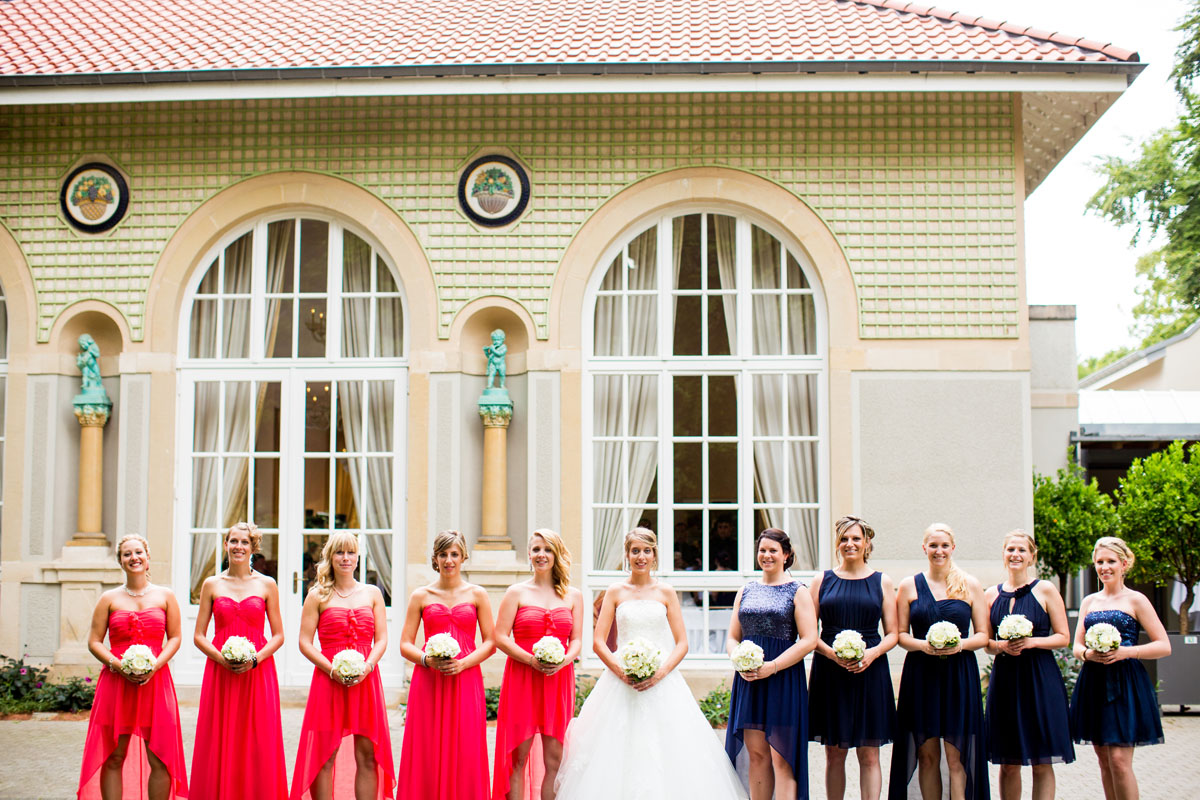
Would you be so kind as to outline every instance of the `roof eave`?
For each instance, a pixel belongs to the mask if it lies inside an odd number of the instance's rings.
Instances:
[[[934,74],[1124,74],[1131,83],[1147,65],[1137,61],[1002,61],[926,60],[887,61],[839,60],[833,61],[661,62],[632,63],[628,62],[501,64],[439,64],[375,66],[342,66],[248,69],[185,70],[105,73],[69,73],[0,75],[0,88],[31,87],[43,88],[101,86],[188,84],[212,82],[276,81],[462,77],[485,78],[489,77],[618,76],[803,74],[876,74],[883,73]]]

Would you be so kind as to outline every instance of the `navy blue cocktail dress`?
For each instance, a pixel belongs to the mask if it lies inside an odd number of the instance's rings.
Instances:
[[[1012,765],[1037,765],[1074,762],[1075,756],[1068,718],[1068,700],[1064,682],[1051,651],[1041,648],[1028,648],[1015,656],[1001,653],[995,657],[989,681],[985,722],[989,759],[992,763]],[[1034,581],[1010,593],[1000,585],[990,613],[991,626],[994,632],[1007,614],[1022,614],[1032,623],[1032,637],[1045,637],[1051,634],[1050,616],[1033,595],[1033,590],[1039,581]]]
[[[980,800],[989,798],[989,777],[983,719],[981,685],[975,652],[962,651],[947,657],[912,651],[905,656],[897,704],[897,734],[892,756],[889,786],[889,800],[904,800],[908,794],[907,787],[916,769],[920,745],[930,739],[941,739],[958,749],[966,777],[965,797]],[[964,639],[971,634],[971,605],[960,599],[935,600],[922,573],[915,576],[917,596],[910,606],[910,627],[914,637],[924,640],[931,625],[940,621],[953,622]]]
[[[808,700],[803,661],[763,679],[748,681],[738,675],[734,676],[730,714],[725,743],[726,752],[734,763],[743,747],[745,729],[764,731],[768,744],[788,762],[797,783],[797,798],[808,798],[807,742],[808,738]],[[794,596],[800,585],[793,581],[778,585],[767,585],[757,582],[748,583],[743,589],[738,615],[744,641],[749,640],[763,648],[765,662],[776,658],[795,643],[798,633],[795,621]]]
[[[1112,664],[1084,662],[1079,674],[1070,706],[1070,720],[1072,734],[1076,743],[1109,746],[1138,746],[1159,744],[1164,741],[1160,712],[1154,687],[1142,663],[1135,659],[1126,659]],[[1136,646],[1140,627],[1135,618],[1121,610],[1102,610],[1087,613],[1083,624],[1088,627],[1101,622],[1112,624],[1121,632],[1121,646]]]
[[[851,673],[827,657],[817,654],[812,663],[809,691],[809,738],[825,745],[847,749],[859,747],[877,747],[892,742],[895,723],[895,704],[887,658],[878,658],[862,673]],[[876,572],[862,579],[842,579],[832,570],[826,570],[823,576],[818,598],[821,640],[831,645],[835,636],[843,630],[854,629],[862,635],[868,648],[878,645],[882,638],[879,631],[883,604],[882,573]]]

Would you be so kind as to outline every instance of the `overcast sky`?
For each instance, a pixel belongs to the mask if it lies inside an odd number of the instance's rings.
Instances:
[[[1185,0],[1029,0],[940,0],[939,7],[1112,43],[1136,51],[1149,66],[1026,201],[1027,300],[1033,304],[1073,304],[1077,306],[1077,349],[1080,357],[1100,354],[1115,347],[1135,343],[1128,331],[1132,308],[1136,303],[1134,266],[1138,253],[1129,247],[1130,232],[1084,212],[1085,203],[1102,183],[1091,167],[1103,155],[1135,155],[1137,143],[1177,118],[1178,108],[1168,79],[1179,34],[1173,30],[1187,9]]]

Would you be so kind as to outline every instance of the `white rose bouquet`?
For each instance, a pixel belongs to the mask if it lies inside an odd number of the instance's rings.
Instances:
[[[459,644],[450,633],[439,633],[428,638],[425,645],[424,654],[429,658],[449,659],[454,658],[460,653],[461,649]]]
[[[624,672],[637,683],[653,676],[661,666],[664,656],[662,650],[645,639],[639,638],[626,643],[619,648],[616,657]]]
[[[834,637],[831,647],[838,658],[847,661],[858,661],[864,657],[866,648],[865,641],[862,635],[857,630],[849,629],[840,632]]]
[[[220,651],[223,658],[231,664],[241,664],[251,661],[257,653],[256,649],[247,638],[240,636],[231,636],[225,642]]]
[[[128,675],[135,676],[142,676],[147,675],[153,671],[156,659],[150,647],[142,644],[133,644],[126,649],[119,662],[121,671]]]
[[[1022,614],[1010,614],[1003,617],[997,629],[997,637],[1004,640],[1014,640],[1031,637],[1033,632],[1032,622]]]
[[[532,651],[535,658],[541,663],[554,666],[561,664],[565,659],[565,649],[559,639],[551,635],[547,635],[538,640],[533,646]]]
[[[731,654],[731,660],[735,669],[739,672],[743,672],[760,669],[764,662],[764,652],[761,646],[749,640],[743,640],[736,646]]]
[[[1121,645],[1121,636],[1119,630],[1110,623],[1097,623],[1087,628],[1085,635],[1085,643],[1088,648],[1100,653],[1107,653],[1115,650]]]
[[[367,671],[366,658],[357,650],[347,649],[339,652],[332,658],[332,672],[341,682],[345,683],[351,680],[365,675]]]
[[[926,636],[926,641],[934,648],[938,650],[951,648],[959,644],[961,640],[961,634],[957,626],[948,621],[939,621],[930,626]]]

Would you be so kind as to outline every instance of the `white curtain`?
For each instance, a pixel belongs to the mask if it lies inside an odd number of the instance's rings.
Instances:
[[[625,520],[621,508],[597,508],[594,524],[595,568],[600,569],[620,568],[625,528],[636,524],[645,512],[644,506],[656,478],[658,451],[657,442],[597,442],[595,446],[595,501],[603,503],[618,503],[634,505],[630,520]],[[596,376],[594,383],[594,435],[598,437],[653,437],[657,432],[657,376],[630,375],[624,378],[620,376]],[[657,290],[657,228],[650,228],[628,246],[628,261],[619,259],[612,269],[624,270],[627,280],[626,290],[632,292]],[[628,295],[628,356],[651,356],[657,353],[656,297],[652,295]],[[608,320],[597,317],[595,353],[621,353],[621,330],[608,311],[601,312],[598,303],[597,314],[604,314]],[[623,435],[621,421],[624,391],[628,393],[628,426]],[[621,479],[621,458],[627,458],[628,495],[624,495]]]
[[[736,218],[722,215],[710,215],[709,219],[714,228],[719,277],[722,290],[732,290],[736,288]],[[730,354],[736,354],[737,333],[736,328],[736,314],[737,298],[736,294],[726,294],[721,296],[724,314],[728,345]]]
[[[376,458],[353,457],[349,463],[350,486],[361,523],[367,529],[391,530],[393,479],[392,433],[394,384],[389,381],[367,381],[366,431],[363,420],[363,381],[338,381],[338,405],[346,450],[353,455],[370,451],[387,453]],[[347,357],[365,357],[370,355],[370,301],[348,299],[343,302],[342,336],[343,351]],[[370,247],[362,240],[348,232],[344,235],[343,276],[345,292],[369,293],[372,264]],[[385,594],[390,595],[392,571],[392,534],[365,535],[368,561],[378,573]],[[399,344],[399,300],[391,303],[385,299],[379,303],[377,330],[389,331],[388,341],[380,341],[380,355],[397,355]]]

